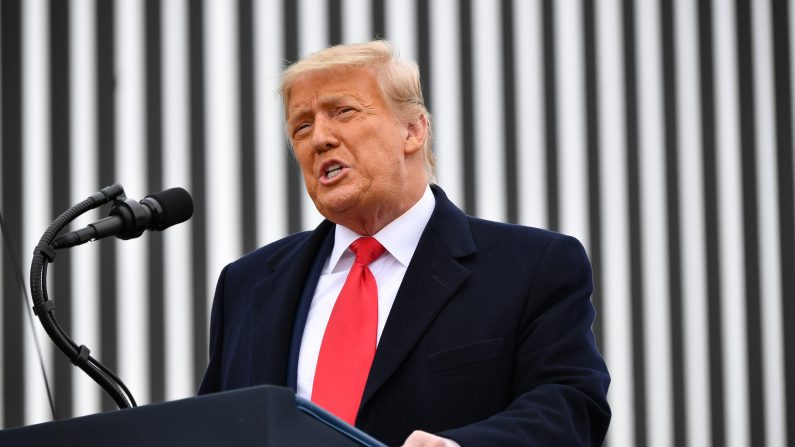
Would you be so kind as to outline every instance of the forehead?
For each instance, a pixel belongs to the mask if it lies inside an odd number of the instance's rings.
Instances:
[[[361,67],[348,67],[328,70],[308,72],[297,77],[290,88],[286,109],[288,117],[307,109],[330,102],[335,102],[345,98],[349,98],[365,102],[383,102],[382,96],[375,73],[372,69]]]

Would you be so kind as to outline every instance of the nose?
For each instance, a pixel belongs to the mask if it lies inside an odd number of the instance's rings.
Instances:
[[[332,123],[327,119],[323,118],[319,118],[315,120],[312,136],[312,145],[316,152],[324,152],[339,146],[339,141],[335,134],[335,130]]]

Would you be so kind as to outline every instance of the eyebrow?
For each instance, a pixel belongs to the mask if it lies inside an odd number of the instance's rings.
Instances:
[[[338,95],[332,95],[321,98],[318,102],[321,108],[326,108],[337,105],[352,100],[359,104],[361,103],[361,100],[355,96],[350,94],[340,94]],[[306,115],[311,111],[311,107],[305,106],[301,106],[288,114],[288,119],[287,123],[290,124]]]

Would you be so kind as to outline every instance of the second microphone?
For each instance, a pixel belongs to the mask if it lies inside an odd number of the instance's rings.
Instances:
[[[145,230],[152,230],[161,231],[173,225],[187,221],[193,214],[193,202],[191,196],[185,189],[177,187],[152,194],[147,196],[139,202],[122,196],[117,198],[107,217],[89,225],[82,229],[64,234],[53,241],[52,246],[57,249],[70,247],[111,236],[115,236],[120,239],[130,239],[139,237]]]

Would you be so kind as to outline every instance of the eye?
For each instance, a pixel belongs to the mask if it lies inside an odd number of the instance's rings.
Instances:
[[[310,127],[310,123],[308,122],[303,122],[294,127],[293,132],[293,137],[296,137],[306,132],[301,132]]]
[[[343,106],[337,109],[337,114],[340,115],[346,115],[351,113],[355,111],[356,110],[352,107],[348,106]]]

